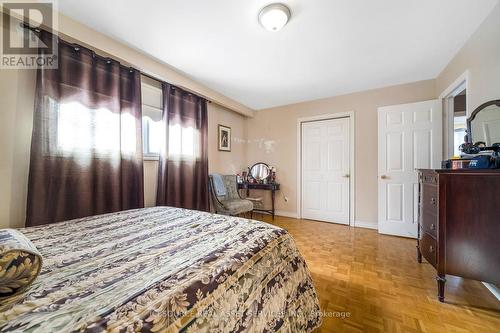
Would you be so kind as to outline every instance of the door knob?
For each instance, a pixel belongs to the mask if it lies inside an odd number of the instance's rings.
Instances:
[[[350,174],[346,174],[342,177],[346,178],[350,178]]]
[[[389,177],[385,175],[381,175],[380,178],[383,179],[389,179]]]

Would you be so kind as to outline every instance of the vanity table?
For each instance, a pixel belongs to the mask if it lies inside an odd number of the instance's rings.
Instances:
[[[254,212],[270,214],[274,221],[275,213],[275,200],[276,192],[280,190],[280,184],[275,182],[274,176],[270,167],[265,163],[260,162],[255,164],[249,169],[249,173],[247,179],[244,179],[242,183],[238,183],[238,190],[246,190],[246,197],[249,197],[250,193],[250,190],[261,190],[270,191],[271,197],[271,209],[258,208],[254,208]]]
[[[254,209],[253,212],[266,213],[272,215],[273,221],[275,216],[275,194],[280,188],[280,183],[272,183],[266,184],[254,183],[244,182],[238,184],[238,189],[246,190],[246,196],[248,197],[250,194],[250,190],[265,190],[271,192],[271,209],[267,210],[268,209]]]
[[[489,169],[470,168],[458,169],[419,170],[419,207],[417,251],[417,260],[420,264],[423,258],[437,270],[438,300],[444,302],[445,283],[447,274],[500,285],[500,205],[498,201],[500,197],[500,169],[494,169],[496,162],[492,162]],[[495,144],[500,137],[500,126],[496,126],[497,132],[490,130],[495,128],[494,124],[500,124],[500,100],[492,103],[486,103],[475,111],[468,120],[467,145],[472,146],[474,142],[485,143],[486,149],[495,150]],[[482,110],[488,111],[480,114]]]

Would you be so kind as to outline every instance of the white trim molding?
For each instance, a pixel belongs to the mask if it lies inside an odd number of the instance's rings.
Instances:
[[[443,108],[443,159],[447,159],[453,157],[454,143],[454,133],[452,129],[454,128],[454,105],[453,98],[458,95],[461,91],[466,90],[466,96],[470,95],[469,86],[469,71],[467,70],[459,76],[455,81],[440,94],[439,98],[442,102]],[[469,116],[470,109],[469,108],[469,98],[466,98],[466,116]]]
[[[467,70],[463,73],[449,86],[440,94],[439,99],[443,99],[455,93],[455,95],[465,88],[465,89],[469,89],[468,81],[469,83],[469,70]],[[465,86],[459,91],[456,91],[464,84],[465,82]]]
[[[301,191],[301,180],[302,172],[301,168],[302,164],[301,143],[301,127],[302,123],[307,122],[344,118],[349,118],[350,120],[350,163],[350,201],[349,224],[350,226],[354,226],[355,216],[355,176],[356,172],[355,165],[355,111],[350,111],[348,112],[344,112],[307,117],[298,118],[297,121],[297,192],[296,210],[297,208],[296,218],[302,218]]]
[[[376,222],[372,222],[355,220],[354,227],[370,229],[378,230],[378,223]]]
[[[355,220],[352,226],[350,227],[362,228],[367,229],[378,230],[378,222],[371,222],[365,221]],[[298,217],[296,212],[292,212],[277,210],[275,213],[276,216],[292,218],[297,220],[297,221],[301,220]],[[331,222],[318,221],[312,220],[308,220],[306,221],[325,223],[329,223]],[[344,224],[331,223],[340,226],[344,226]],[[255,213],[258,214],[260,213]]]
[[[496,297],[499,302],[500,300],[500,288],[492,284],[484,282],[482,282],[487,289]]]
[[[276,210],[275,213],[276,216],[279,216],[292,218],[297,219],[297,213],[295,212],[290,212],[286,211]]]

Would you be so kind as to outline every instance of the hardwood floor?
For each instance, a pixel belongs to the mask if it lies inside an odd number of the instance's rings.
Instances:
[[[348,312],[351,316],[343,318],[324,317],[322,327],[316,332],[479,332],[483,333],[500,332],[500,304],[480,282],[447,276],[445,304],[438,302],[436,294],[435,270],[427,263],[417,264],[416,259],[415,241],[403,238],[381,235],[374,230],[362,229],[327,223],[278,217],[273,222],[270,217],[258,214],[253,217],[278,226],[289,231],[294,238],[310,269],[318,294],[323,312]]]

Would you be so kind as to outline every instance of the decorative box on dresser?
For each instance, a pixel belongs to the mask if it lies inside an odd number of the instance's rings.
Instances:
[[[497,284],[500,284],[500,170],[480,169],[446,170],[429,170],[421,169],[419,173],[419,222],[417,246],[417,259],[420,264],[422,256],[437,270],[438,298],[443,303],[446,278],[446,274]]]

